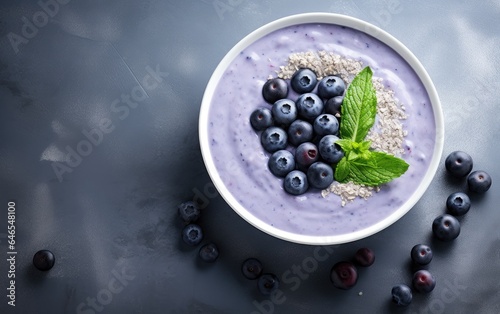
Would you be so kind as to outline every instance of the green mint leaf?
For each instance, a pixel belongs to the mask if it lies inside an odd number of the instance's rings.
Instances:
[[[360,157],[356,151],[351,151],[347,153],[346,157],[347,161],[352,161],[358,159]]]
[[[342,167],[349,169],[348,175],[342,178],[342,181],[352,181],[358,184],[361,184],[369,186],[375,186],[389,182],[405,173],[409,166],[404,160],[383,152],[370,152],[369,158],[367,159],[360,158],[350,161],[345,158],[342,159],[349,164]]]
[[[360,151],[363,152],[365,151],[369,151],[369,149],[371,145],[371,141],[361,141],[363,142],[357,143]]]
[[[353,149],[353,141],[349,139],[340,139],[336,141],[335,144],[339,145],[345,153],[347,153]]]
[[[370,152],[369,150],[371,143],[370,141],[364,141],[362,142],[353,142],[352,144],[352,148],[351,153],[355,153],[358,157],[366,159],[370,157]]]
[[[342,158],[337,165],[335,171],[335,179],[339,182],[344,182],[344,181],[348,176],[350,171],[349,168],[349,164],[347,160],[347,158]]]
[[[350,140],[340,140],[336,142],[342,148],[344,152],[344,157],[345,155],[348,160],[352,160],[360,158],[366,159],[369,158],[371,152],[369,150],[371,143],[370,141],[365,141],[358,143],[359,142],[354,142]]]
[[[369,67],[365,67],[353,80],[347,89],[341,110],[342,121],[340,127],[340,134],[342,139],[349,139],[355,142],[362,142],[365,138],[375,121],[377,106],[377,102],[375,90],[372,81],[372,71]]]

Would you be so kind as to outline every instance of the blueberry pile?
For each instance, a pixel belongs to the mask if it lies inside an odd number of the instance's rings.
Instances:
[[[392,299],[393,302],[400,306],[408,306],[411,302],[413,298],[412,289],[417,292],[423,293],[427,293],[432,291],[436,285],[436,281],[433,275],[427,269],[420,269],[413,273],[411,284],[412,288],[404,284],[398,284],[394,286],[391,291]],[[432,249],[428,245],[422,244],[417,244],[410,250],[410,256],[415,266],[420,267],[427,265],[432,261],[433,255]]]
[[[254,258],[248,258],[242,263],[241,270],[244,277],[250,280],[257,280],[257,287],[259,292],[263,295],[268,296],[279,288],[280,283],[279,279],[275,274],[271,273],[263,273],[263,265],[258,259]]]
[[[283,189],[291,195],[299,195],[305,193],[309,188],[326,189],[334,180],[334,172],[332,167],[341,160],[344,154],[341,148],[337,145],[341,107],[346,87],[345,83],[339,76],[326,76],[318,82],[316,74],[311,69],[303,68],[296,71],[289,82],[279,78],[270,79],[263,85],[262,94],[265,101],[270,104],[272,108],[262,107],[255,109],[250,116],[250,122],[254,130],[260,133],[260,140],[263,148],[271,155],[268,164],[268,168],[276,177],[283,178]],[[289,87],[299,96],[295,99],[287,98],[289,94]]]
[[[330,272],[330,279],[334,286],[339,289],[346,290],[350,289],[356,285],[358,277],[358,271],[356,266],[363,267],[369,267],[374,263],[375,259],[375,255],[372,249],[366,248],[361,248],[354,253],[353,261],[342,261],[335,263]]]
[[[436,281],[433,275],[427,270],[422,269],[415,272],[412,278],[412,286],[415,291],[421,293],[428,293],[432,291],[435,287]],[[393,302],[400,306],[407,306],[412,302],[413,296],[412,289],[408,286],[404,284],[399,284],[394,286],[391,291],[392,299]]]
[[[467,183],[469,191],[477,193],[483,193],[489,190],[492,183],[490,175],[484,171],[480,170],[471,172],[473,168],[473,162],[472,157],[468,154],[462,151],[454,151],[448,155],[445,161],[445,166],[448,172],[452,175],[458,178],[463,178],[467,176]]]
[[[204,237],[202,228],[199,224],[195,223],[201,216],[201,211],[198,205],[192,201],[187,201],[178,205],[178,213],[185,225],[181,233],[183,242],[190,246],[197,246],[203,241]],[[219,250],[215,243],[210,242],[203,245],[199,250],[199,258],[203,261],[209,263],[215,262],[219,255]]]
[[[457,217],[465,215],[470,210],[471,204],[471,200],[466,192],[454,192],[447,197],[446,204],[447,212],[435,218],[432,225],[432,230],[435,237],[440,240],[445,241],[451,241],[459,237],[461,225]],[[491,186],[492,182],[490,175],[484,171],[473,171],[473,161],[470,155],[462,151],[454,151],[448,155],[445,161],[445,168],[449,174],[459,180],[466,178],[469,193],[481,194],[487,192]]]
[[[452,241],[459,236],[461,228],[460,221],[456,218],[466,214],[471,209],[471,202],[470,198],[466,192],[454,192],[447,197],[446,202],[446,212],[435,218],[432,224],[432,232],[435,238],[445,242]],[[491,186],[492,180],[488,173],[484,171],[473,171],[473,161],[470,155],[462,151],[454,151],[448,155],[445,161],[445,167],[448,173],[453,177],[460,180],[466,178],[469,193],[485,193]],[[411,284],[414,291],[422,293],[427,293],[432,291],[436,285],[436,281],[433,275],[427,270],[423,269],[419,269],[413,275]],[[433,257],[433,253],[431,248],[424,244],[417,244],[411,249],[410,256],[414,264],[419,267],[424,266],[430,263]],[[412,289],[404,284],[398,284],[393,287],[391,292],[393,302],[402,306],[408,306],[412,300]]]
[[[391,293],[393,302],[400,306],[408,306],[411,302],[413,298],[412,290],[421,293],[429,293],[435,288],[436,280],[432,273],[425,269],[419,269],[413,273],[411,284],[411,288],[405,284],[398,284],[392,287]],[[433,258],[433,251],[428,245],[422,244],[418,244],[413,246],[410,252],[410,256],[413,263],[416,267],[420,268],[429,264]]]

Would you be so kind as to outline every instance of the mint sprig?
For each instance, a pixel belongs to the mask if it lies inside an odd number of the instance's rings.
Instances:
[[[375,89],[373,85],[372,78],[373,73],[370,67],[365,67],[354,79],[348,87],[341,110],[342,121],[340,127],[340,133],[341,139],[336,142],[344,150],[344,156],[339,162],[336,167],[335,174],[335,179],[339,182],[343,183],[351,181],[355,183],[370,186],[375,186],[389,182],[405,173],[409,166],[403,159],[394,156],[383,152],[371,151],[370,149],[371,141],[365,141],[365,138],[375,122],[377,107],[377,101]]]

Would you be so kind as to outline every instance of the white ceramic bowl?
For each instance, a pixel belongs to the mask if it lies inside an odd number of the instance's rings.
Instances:
[[[409,211],[422,196],[430,184],[438,167],[443,148],[444,132],[444,122],[440,102],[435,88],[429,76],[421,64],[409,49],[388,33],[377,27],[361,20],[343,15],[324,13],[306,13],[287,17],[277,20],[259,28],[245,37],[230,50],[222,60],[214,72],[207,86],[202,102],[199,119],[199,135],[202,155],[209,174],[220,194],[231,207],[243,218],[257,228],[275,237],[292,242],[315,245],[324,245],[346,243],[364,238],[382,230],[394,223]],[[290,232],[258,217],[254,213],[243,206],[238,200],[240,196],[228,189],[228,182],[224,182],[214,162],[214,157],[210,149],[209,124],[209,114],[211,105],[217,85],[230,64],[243,50],[257,40],[274,31],[290,26],[308,23],[334,24],[354,29],[377,39],[388,46],[403,58],[413,70],[421,81],[430,100],[434,117],[436,130],[435,135],[434,148],[427,171],[421,174],[420,183],[407,199],[396,209],[384,218],[355,231],[338,234],[302,234],[298,232]]]

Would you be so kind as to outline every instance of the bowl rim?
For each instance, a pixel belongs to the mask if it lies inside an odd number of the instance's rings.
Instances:
[[[382,29],[365,21],[350,16],[334,13],[313,12],[292,15],[281,18],[261,26],[240,40],[222,59],[212,74],[204,92],[199,115],[199,138],[202,157],[210,177],[219,193],[228,205],[241,217],[258,229],[277,238],[291,242],[310,245],[329,245],[347,243],[365,238],[385,229],[403,217],[420,199],[431,183],[437,171],[444,147],[444,119],[442,109],[436,88],[426,70],[417,58],[407,47],[394,37]],[[208,135],[208,119],[211,100],[220,79],[230,63],[234,60],[239,53],[255,41],[276,30],[294,25],[316,23],[334,24],[347,27],[357,30],[373,37],[384,43],[400,55],[410,66],[415,72],[421,81],[427,93],[431,103],[436,127],[434,150],[429,166],[420,184],[407,201],[387,217],[378,222],[363,229],[351,233],[327,236],[302,235],[282,230],[270,225],[256,217],[242,206],[226,187],[218,173],[211,154]]]

